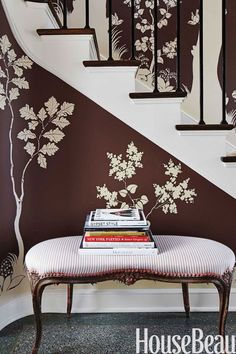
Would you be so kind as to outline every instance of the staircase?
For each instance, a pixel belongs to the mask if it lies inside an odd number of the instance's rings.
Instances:
[[[52,73],[92,100],[129,126],[165,150],[234,198],[236,198],[236,168],[226,168],[228,167],[236,167],[236,156],[220,158],[227,153],[231,154],[234,148],[233,135],[230,133],[231,139],[227,144],[226,137],[233,128],[230,124],[219,125],[193,124],[191,118],[182,119],[181,106],[186,94],[179,90],[166,94],[154,89],[154,92],[148,92],[135,78],[139,63],[137,60],[117,61],[111,59],[107,61],[100,61],[100,56],[98,48],[95,30],[88,27],[81,29],[67,29],[65,25],[66,18],[64,15],[64,26],[60,24],[58,17],[46,1],[2,0],[2,4],[14,35],[18,43],[28,56],[36,63]],[[187,126],[183,123],[187,122],[192,122]]]

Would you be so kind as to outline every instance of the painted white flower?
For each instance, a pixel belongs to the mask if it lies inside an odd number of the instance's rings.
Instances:
[[[157,80],[158,88],[159,92],[169,92],[173,91],[174,87],[175,86],[170,85],[170,82],[168,80],[166,81],[160,76],[158,76]]]
[[[193,25],[193,26],[198,24],[200,20],[199,9],[196,9],[195,15],[192,11],[191,16],[191,20],[188,21],[188,24]]]
[[[113,26],[117,26],[123,23],[123,20],[118,18],[118,16],[116,12],[113,16],[112,14],[112,24]]]
[[[168,58],[173,59],[177,56],[177,51],[176,53],[177,45],[177,39],[176,37],[174,41],[166,42],[162,49],[163,52]]]
[[[154,7],[154,1],[156,0],[146,0],[145,2],[145,6],[148,8],[153,9]],[[159,6],[159,3],[156,5]]]
[[[142,37],[140,42],[140,40],[136,40],[135,45],[137,51],[141,51],[146,52],[148,49],[148,44],[149,38],[147,37]]]
[[[168,22],[166,18],[162,18],[158,23],[157,25],[160,30],[163,26],[164,27],[168,25]]]
[[[177,0],[163,0],[163,1],[167,6],[168,7],[172,8],[177,6]]]

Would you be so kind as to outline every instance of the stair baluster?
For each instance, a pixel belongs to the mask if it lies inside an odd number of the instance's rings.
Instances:
[[[135,13],[135,0],[131,0],[131,60],[135,60],[135,44],[134,46],[135,38],[135,23],[134,19]]]
[[[177,20],[176,24],[177,38],[177,51],[176,62],[177,80],[177,92],[180,92],[181,90],[181,65],[180,67],[181,61],[181,21],[181,3],[183,3],[179,0],[177,0]]]
[[[227,9],[226,4],[226,0],[222,0],[222,119],[221,124],[228,124],[227,120],[226,119],[226,49],[227,45],[226,26],[226,13]]]
[[[63,0],[63,24],[62,28],[65,29],[67,29],[68,28],[67,23],[67,0]]]
[[[108,61],[113,61],[112,44],[112,0],[109,0],[109,31],[108,29],[109,35],[109,54]]]
[[[85,7],[85,20],[86,18],[85,27],[86,29],[90,29],[90,11],[89,4],[89,0],[86,0]]]
[[[204,47],[203,34],[203,0],[200,0],[200,5],[199,12],[200,20],[199,18],[200,23],[199,36],[199,65],[200,85],[200,117],[199,124],[205,125],[204,116],[204,52],[203,45]]]
[[[153,92],[156,93],[160,92],[159,91],[158,86],[158,40],[157,42],[158,33],[157,28],[158,30],[157,24],[158,22],[157,17],[158,9],[158,5],[157,0],[154,0],[154,54],[153,52],[154,58],[154,88]]]

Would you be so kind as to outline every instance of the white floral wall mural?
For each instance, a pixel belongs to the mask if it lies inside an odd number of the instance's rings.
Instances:
[[[26,179],[27,173],[33,161],[37,161],[39,167],[46,169],[48,161],[59,150],[58,143],[64,138],[65,134],[63,131],[70,123],[67,118],[73,114],[74,108],[74,103],[63,102],[61,105],[54,97],[49,98],[38,112],[35,113],[33,108],[26,104],[17,112],[13,103],[20,97],[21,90],[29,90],[29,83],[24,76],[24,71],[32,69],[33,63],[28,57],[24,55],[18,58],[7,36],[3,35],[0,40],[0,110],[6,110],[9,115],[10,123],[8,136],[9,142],[10,176],[15,205],[14,231],[18,247],[18,255],[10,253],[2,262],[0,266],[0,293],[4,291],[13,289],[21,283],[24,278],[24,244],[20,226],[26,188]],[[17,138],[23,142],[23,149],[27,155],[26,161],[20,172],[16,170],[14,148]],[[15,122],[20,119],[24,120],[25,125],[24,129],[15,134]]]
[[[117,191],[110,191],[106,184],[96,187],[97,191],[97,198],[105,200],[107,208],[117,207],[124,208],[134,208],[145,209],[146,218],[149,218],[154,211],[159,209],[166,214],[170,213],[173,214],[178,214],[178,203],[182,202],[189,203],[193,203],[194,199],[197,195],[195,189],[189,188],[190,178],[180,179],[182,171],[180,163],[176,164],[170,159],[164,166],[165,174],[167,177],[166,183],[162,185],[155,183],[153,186],[155,198],[155,203],[151,208],[149,205],[150,203],[148,195],[138,195],[138,185],[130,181],[136,174],[138,170],[143,168],[142,159],[144,153],[139,151],[133,142],[132,142],[127,146],[125,158],[120,154],[107,153],[107,157],[109,161],[109,175],[121,183],[121,189]]]

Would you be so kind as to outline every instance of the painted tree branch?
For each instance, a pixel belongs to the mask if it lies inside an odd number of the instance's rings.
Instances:
[[[65,136],[63,131],[70,123],[66,116],[72,116],[74,109],[74,104],[66,102],[59,104],[53,96],[47,101],[37,114],[35,114],[33,108],[27,104],[19,110],[21,116],[28,126],[18,133],[17,138],[25,142],[24,150],[30,155],[22,169],[18,183],[19,187],[17,192],[14,158],[13,150],[16,137],[13,135],[16,118],[12,101],[19,99],[21,89],[29,89],[29,84],[23,76],[24,69],[32,69],[33,62],[27,56],[23,56],[17,59],[17,55],[11,47],[8,37],[5,35],[0,38],[0,61],[3,65],[4,69],[0,66],[0,109],[5,110],[6,106],[8,107],[10,112],[9,143],[10,176],[13,194],[15,200],[16,210],[14,225],[15,236],[17,240],[18,248],[18,258],[14,255],[10,255],[0,264],[0,290],[9,290],[18,286],[23,279],[25,275],[14,275],[15,270],[18,266],[23,273],[24,245],[20,228],[20,224],[25,194],[25,182],[26,174],[33,160],[37,159],[38,165],[42,168],[47,169],[47,159],[55,154],[59,149],[57,145]],[[5,273],[4,265],[7,265],[9,271]],[[2,81],[5,82],[5,89]]]
[[[107,153],[107,156],[110,161],[110,167],[109,176],[113,176],[115,180],[121,181],[124,185],[124,189],[111,192],[104,183],[103,187],[97,186],[97,198],[106,200],[106,207],[109,208],[115,207],[119,205],[118,196],[119,194],[124,200],[120,207],[123,208],[137,208],[142,209],[149,203],[149,199],[145,194],[138,198],[134,196],[138,189],[138,185],[132,184],[127,185],[127,180],[132,178],[136,173],[136,168],[143,168],[141,161],[144,153],[139,151],[132,141],[128,146],[126,152],[126,156],[129,160],[124,160],[122,154],[116,155],[111,153]],[[177,205],[177,201],[181,201],[187,203],[193,203],[196,195],[195,189],[189,189],[188,186],[190,179],[188,178],[178,182],[179,176],[182,172],[180,164],[176,164],[171,160],[166,164],[164,164],[165,171],[165,175],[170,177],[169,178],[164,185],[153,184],[156,200],[153,206],[147,214],[146,218],[150,217],[154,210],[161,209],[164,214],[171,213],[175,214],[178,212]]]

